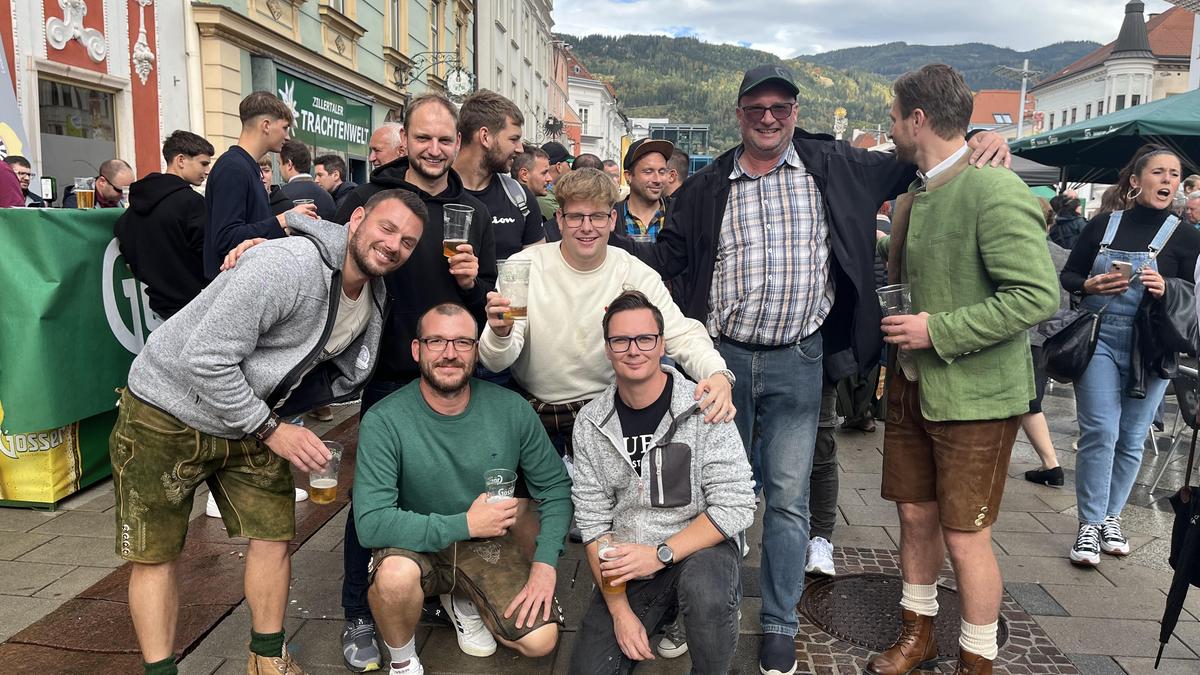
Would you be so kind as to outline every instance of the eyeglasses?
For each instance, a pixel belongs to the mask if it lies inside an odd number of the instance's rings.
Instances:
[[[636,344],[638,350],[644,352],[650,351],[656,347],[662,334],[642,334],[635,336],[615,336],[606,338],[606,341],[611,351],[615,353],[626,353],[630,348],[631,344]]]
[[[777,120],[781,121],[787,119],[792,112],[795,103],[778,103],[767,107],[759,105],[751,105],[739,107],[743,114],[753,121],[761,120],[765,112],[769,110],[772,116]]]
[[[428,338],[418,338],[418,341],[423,344],[431,351],[440,353],[446,351],[448,345],[452,343],[456,352],[463,352],[468,351],[474,348],[478,341],[473,338],[464,338],[448,339],[440,337],[432,337]]]
[[[567,212],[562,214],[564,220],[567,226],[574,228],[581,227],[586,221],[592,224],[601,225],[609,218],[611,211],[603,213],[585,213]]]

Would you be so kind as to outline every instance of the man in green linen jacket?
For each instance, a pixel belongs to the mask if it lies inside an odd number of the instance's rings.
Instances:
[[[906,673],[937,658],[932,619],[938,612],[936,582],[946,543],[957,578],[962,613],[958,672],[990,675],[997,652],[997,621],[1002,592],[1001,575],[990,544],[990,529],[998,514],[1009,458],[1019,422],[1034,394],[1032,363],[1025,329],[1052,315],[1058,305],[1057,280],[1046,248],[1041,213],[1027,187],[1010,170],[989,168],[967,171],[965,135],[974,101],[960,74],[945,65],[929,65],[900,77],[894,85],[892,136],[900,157],[917,165],[919,178],[898,202],[889,249],[889,281],[910,284],[913,313],[883,318],[884,340],[900,350],[891,370],[881,496],[897,503],[901,523],[902,629],[896,644],[868,662],[868,672],[883,675]]]

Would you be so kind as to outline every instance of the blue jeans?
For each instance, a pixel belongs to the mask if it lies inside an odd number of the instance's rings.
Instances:
[[[822,344],[820,334],[816,333],[791,346],[773,349],[759,349],[722,340],[718,348],[737,381],[733,391],[733,401],[738,410],[735,421],[746,448],[751,448],[751,440],[758,435],[760,465],[766,506],[763,528],[763,551],[760,578],[762,601],[761,621],[764,632],[795,636],[798,626],[795,608],[803,592],[806,553],[810,529],[809,492],[822,390]]]
[[[1076,464],[1076,487],[1079,521],[1098,525],[1108,516],[1119,516],[1128,498],[1140,467],[1147,433],[1167,386],[1166,380],[1147,374],[1146,399],[1133,399],[1125,394],[1130,375],[1132,326],[1132,317],[1105,313],[1095,353],[1085,372],[1074,385],[1080,434]]]
[[[672,609],[676,604],[686,632],[693,673],[723,675],[730,672],[738,640],[737,612],[740,601],[740,550],[733,540],[727,539],[711,547],[700,550],[645,580],[628,582],[626,590],[628,603],[650,636],[671,619]],[[617,642],[612,617],[600,592],[596,589],[581,624],[568,671],[574,675],[616,675],[630,673],[637,664],[624,655]]]

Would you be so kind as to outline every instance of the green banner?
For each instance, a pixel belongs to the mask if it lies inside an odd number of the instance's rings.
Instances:
[[[312,145],[366,157],[369,151],[368,145],[371,132],[371,107],[281,70],[277,70],[278,96],[290,107],[295,118],[292,128],[293,136]]]
[[[144,286],[137,283],[123,261],[112,232],[121,209],[1,209],[0,214],[0,249],[6,253],[0,272],[0,401],[3,412],[0,429],[5,434],[29,433],[58,428],[114,409],[117,399],[116,388],[124,386],[132,360],[144,343],[146,335],[161,322],[148,307]]]

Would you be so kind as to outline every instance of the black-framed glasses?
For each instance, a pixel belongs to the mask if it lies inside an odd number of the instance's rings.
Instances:
[[[745,116],[754,121],[761,120],[765,112],[770,111],[771,115],[777,120],[782,121],[788,118],[796,104],[794,103],[777,103],[768,107],[759,105],[754,105],[740,106],[739,108]]]
[[[631,344],[635,344],[639,351],[645,352],[654,349],[657,345],[662,334],[643,334],[635,336],[613,336],[605,339],[611,351],[615,353],[626,353],[630,348]]]
[[[471,338],[462,338],[450,339],[439,337],[431,337],[427,338],[418,338],[418,341],[427,347],[430,351],[437,352],[444,352],[449,344],[453,343],[456,352],[464,352],[472,349],[477,345],[478,340]]]
[[[612,211],[601,213],[590,213],[564,212],[562,215],[567,226],[574,228],[581,227],[585,221],[598,226],[604,224],[608,219]]]

